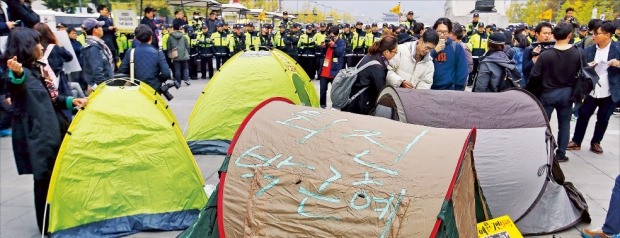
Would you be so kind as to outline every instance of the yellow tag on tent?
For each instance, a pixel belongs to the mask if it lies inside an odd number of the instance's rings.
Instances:
[[[549,9],[545,11],[539,15],[539,18],[542,19],[549,19],[549,21],[552,17],[552,13],[553,13],[551,9]]]
[[[524,238],[509,216],[505,215],[497,218],[482,222],[478,223],[477,226],[478,234],[478,238],[490,238],[499,237],[520,238]]]
[[[262,21],[265,20],[266,16],[264,9],[258,16],[258,19]]]
[[[399,15],[401,10],[400,9],[400,3],[394,7],[390,9],[390,13],[391,12],[395,14]]]

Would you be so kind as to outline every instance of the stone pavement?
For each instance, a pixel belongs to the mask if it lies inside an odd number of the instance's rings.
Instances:
[[[589,151],[587,146],[580,151],[567,153],[571,161],[564,163],[560,163],[568,181],[573,182],[586,198],[592,218],[592,224],[581,224],[567,230],[554,235],[540,236],[541,237],[556,237],[561,238],[580,237],[579,232],[582,228],[600,228],[604,222],[615,177],[620,173],[620,115],[613,115],[602,145],[605,153],[601,155],[597,155]],[[39,237],[35,217],[33,202],[32,179],[31,175],[18,176],[13,158],[11,142],[10,138],[0,138],[0,237]],[[207,80],[191,81],[191,86],[184,86],[178,90],[170,89],[175,98],[169,103],[183,129],[187,121],[195,102],[206,84]],[[223,160],[223,156],[196,156],[196,160],[201,170],[207,184],[215,185],[218,181],[217,174],[220,165]],[[144,232],[133,235],[131,237],[175,237],[179,232],[174,232]],[[595,120],[593,117],[586,135],[587,140],[591,137]],[[555,134],[557,132],[556,123],[552,119],[552,125]],[[314,81],[315,87],[319,89],[318,81]],[[583,141],[585,146],[590,141]]]

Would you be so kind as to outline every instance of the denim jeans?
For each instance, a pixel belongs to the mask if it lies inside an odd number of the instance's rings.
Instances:
[[[329,79],[324,77],[320,77],[320,104],[321,108],[325,108],[327,99],[326,101],[328,87],[328,83],[332,83],[333,81],[333,79]]]
[[[601,98],[594,98],[590,96],[587,96],[584,101],[583,105],[579,108],[579,116],[576,123],[575,130],[572,141],[578,144],[581,144],[584,138],[587,127],[589,120],[594,113],[594,112],[598,106],[597,118],[591,144],[600,143],[602,140],[608,125],[611,116],[615,108],[615,105],[611,97]]]
[[[620,175],[616,177],[615,184],[614,188],[613,188],[609,206],[605,222],[602,229],[604,233],[609,234],[620,234]]]
[[[557,141],[558,145],[556,152],[557,158],[564,158],[565,156],[570,134],[570,123],[572,112],[572,102],[570,98],[571,96],[572,88],[561,88],[550,91],[541,95],[540,100],[546,113],[548,118],[550,118],[554,110],[556,110],[558,125]]]
[[[177,82],[181,83],[182,79],[184,81],[189,79],[189,75],[188,62],[187,60],[183,61],[174,61],[174,77]]]

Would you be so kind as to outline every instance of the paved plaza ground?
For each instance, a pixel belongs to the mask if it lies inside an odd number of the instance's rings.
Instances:
[[[604,221],[608,206],[615,177],[620,173],[620,115],[613,115],[602,145],[605,151],[601,156],[590,152],[586,146],[580,151],[568,153],[569,162],[560,164],[566,176],[566,180],[572,182],[584,195],[588,203],[592,220],[592,224],[580,224],[561,233],[540,237],[555,237],[559,238],[580,237],[579,230],[586,228],[600,228]],[[22,238],[39,237],[35,217],[33,197],[33,181],[31,175],[18,176],[13,156],[12,147],[10,137],[0,138],[0,237],[17,237]],[[177,118],[184,128],[195,102],[208,80],[193,80],[191,87],[184,86],[178,90],[171,89],[171,93],[176,97],[169,103]],[[217,173],[224,156],[195,156],[207,184],[214,185],[218,182]],[[143,232],[130,237],[173,237],[180,232]],[[588,146],[595,121],[595,116],[591,121],[583,144]],[[556,123],[552,120],[553,133],[557,134]],[[319,87],[318,81],[314,82],[317,91]],[[574,127],[573,121],[571,131]]]

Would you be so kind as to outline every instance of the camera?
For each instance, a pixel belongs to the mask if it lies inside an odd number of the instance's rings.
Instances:
[[[545,50],[553,48],[556,42],[552,42],[554,41],[550,42],[534,42],[530,45],[534,48],[538,47],[539,46],[541,47],[541,51],[540,53],[544,52]],[[536,52],[532,52],[534,56],[536,56],[535,53]]]
[[[174,97],[169,91],[170,88],[173,87],[177,89],[179,89],[181,85],[180,84],[180,83],[176,81],[172,81],[171,83],[162,83],[160,91],[165,97],[168,101],[171,101]]]

